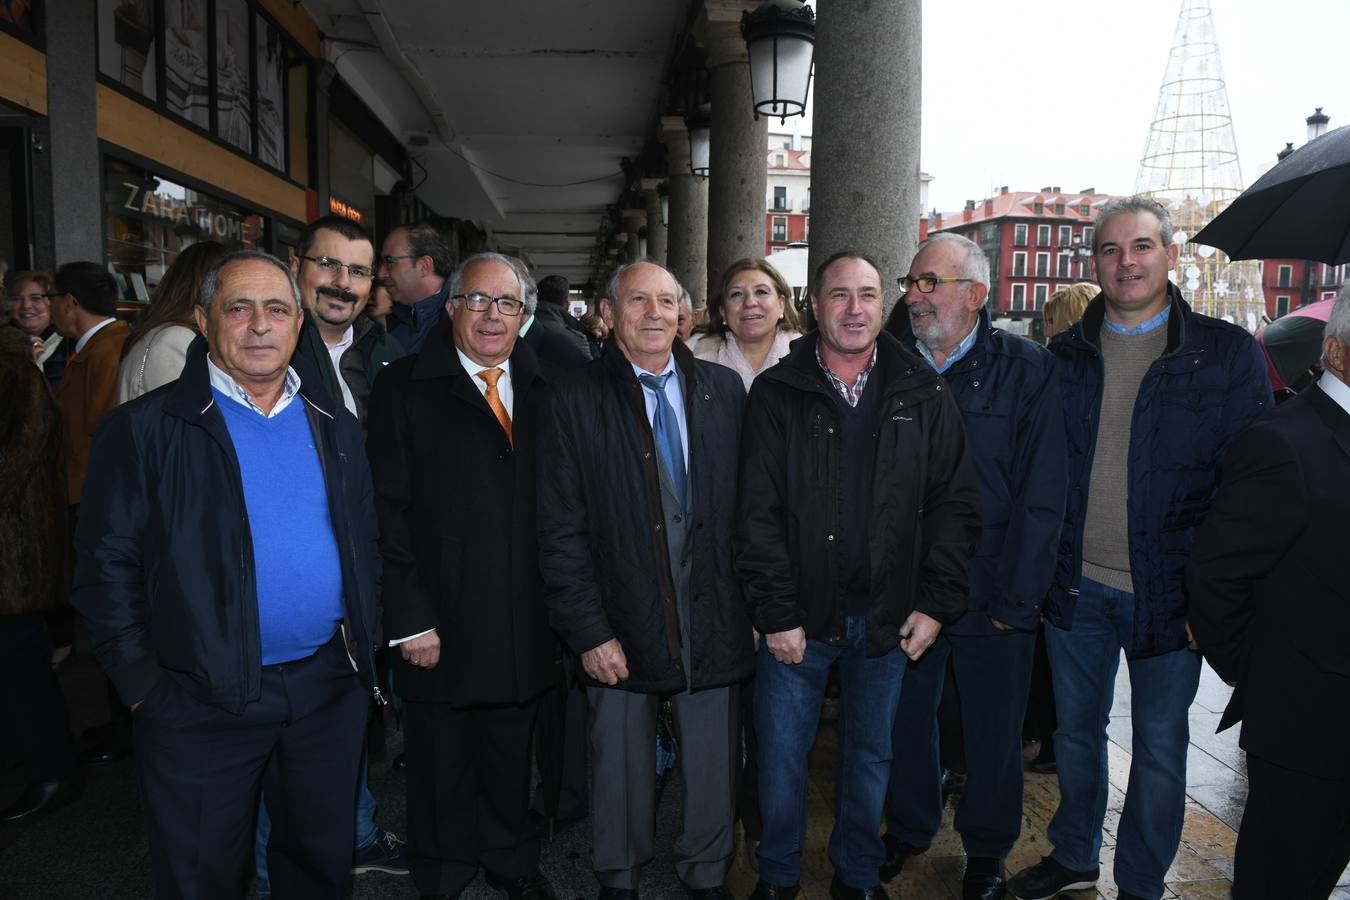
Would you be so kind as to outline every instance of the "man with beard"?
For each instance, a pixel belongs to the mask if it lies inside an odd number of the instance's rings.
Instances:
[[[957,809],[955,824],[967,855],[962,895],[969,900],[995,900],[1006,896],[1002,863],[1019,835],[1022,817],[1021,732],[1042,600],[1050,586],[1065,502],[1066,480],[1056,461],[1064,457],[1064,423],[1054,359],[1043,347],[991,326],[986,308],[990,268],[982,249],[964,237],[940,232],[921,244],[907,274],[899,280],[904,293],[887,329],[942,377],[960,406],[972,459],[980,480],[982,528],[979,550],[969,564],[969,611],[941,632],[931,650],[907,670],[893,729],[891,775],[885,807],[887,852],[881,879],[894,879],[909,856],[928,847],[940,826],[943,808],[938,733],[938,708],[949,658],[959,691],[969,781]]]
[[[343,217],[331,215],[316,220],[302,232],[298,244],[298,255],[290,261],[300,287],[306,316],[297,349],[322,373],[325,388],[365,425],[367,401],[375,378],[382,368],[405,354],[400,344],[372,320],[361,315],[371,296],[376,263],[372,237],[359,225]]]

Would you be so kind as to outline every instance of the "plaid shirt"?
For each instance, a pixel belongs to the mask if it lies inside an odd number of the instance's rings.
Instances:
[[[852,407],[856,407],[862,395],[868,380],[877,360],[877,350],[874,344],[873,354],[867,365],[858,375],[852,386],[848,385],[834,374],[824,362],[819,351],[819,343],[817,342],[815,353],[817,361],[829,381],[845,401]]]

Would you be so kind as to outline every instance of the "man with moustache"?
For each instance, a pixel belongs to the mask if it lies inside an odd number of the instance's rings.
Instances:
[[[423,897],[459,897],[482,868],[489,885],[505,892],[509,900],[552,900],[552,888],[539,871],[540,839],[530,820],[531,737],[538,697],[551,683],[555,649],[542,602],[535,518],[535,462],[538,414],[550,382],[529,346],[518,338],[522,322],[534,311],[534,286],[522,264],[494,252],[469,257],[449,281],[449,323],[434,330],[419,353],[390,365],[371,397],[370,443],[384,563],[385,632],[395,653],[395,685],[404,705],[409,851],[412,876]]]
[[[401,345],[370,318],[360,315],[370,299],[376,267],[373,240],[361,226],[344,217],[329,215],[310,223],[301,233],[291,266],[299,284],[306,316],[296,351],[309,358],[323,379],[324,387],[364,424],[367,404],[375,378],[386,365],[405,354]]]
[[[1091,887],[1097,881],[1108,790],[1107,725],[1122,650],[1129,668],[1132,747],[1128,787],[1114,847],[1114,879],[1121,898],[1159,898],[1178,846],[1184,818],[1190,706],[1197,691],[1202,663],[1191,634],[1182,577],[1197,528],[1208,512],[1219,456],[1232,437],[1273,406],[1264,355],[1251,336],[1239,326],[1195,313],[1167,277],[1179,254],[1168,209],[1148,197],[1137,196],[1110,201],[1097,211],[1092,262],[1101,291],[1074,326],[1056,335],[1050,345],[1060,376],[1066,429],[1068,492],[1056,566],[1044,610],[1058,725],[1054,741],[1061,801],[1046,832],[1053,852],[1009,880],[1008,890],[1023,900]]]
[[[592,861],[603,900],[637,900],[641,867],[654,856],[656,714],[661,695],[670,695],[681,753],[684,810],[674,852],[675,870],[688,896],[700,900],[730,898],[724,883],[732,860],[736,757],[737,683],[750,673],[753,634],[731,563],[731,530],[736,492],[736,458],[744,393],[739,377],[725,368],[696,359],[677,337],[679,284],[665,267],[638,261],[615,270],[600,306],[612,336],[601,357],[559,385],[540,437],[553,459],[538,477],[539,545],[551,623],[570,648],[581,656],[592,714]]]
[[[881,873],[886,882],[897,876],[909,856],[927,849],[940,827],[943,807],[937,714],[949,659],[958,685],[968,774],[954,821],[967,856],[962,890],[966,900],[996,900],[1006,895],[1002,863],[1020,834],[1022,815],[1021,729],[1043,600],[1052,576],[1066,493],[1063,469],[1053,463],[1064,456],[1064,422],[1054,358],[1041,346],[991,326],[986,304],[989,282],[989,261],[979,246],[959,235],[939,233],[921,243],[906,275],[899,279],[904,295],[887,329],[935,370],[953,392],[964,421],[970,453],[979,477],[983,527],[978,551],[969,566],[970,592],[967,613],[942,631],[932,649],[906,671],[892,735],[893,759],[885,809],[887,858]]]
[[[938,374],[882,329],[883,290],[878,266],[858,252],[844,251],[826,258],[814,275],[810,297],[819,330],[793,343],[789,356],[757,377],[751,389],[741,447],[739,510],[735,538],[736,568],[760,635],[754,699],[762,828],[755,900],[791,900],[798,895],[806,815],[807,757],[815,738],[829,670],[837,663],[840,671],[839,750],[835,824],[828,848],[836,872],[829,891],[834,900],[880,900],[887,896],[879,874],[885,855],[878,829],[890,770],[892,725],[907,663],[920,658],[967,607],[967,568],[979,531],[978,483],[967,450],[959,409]]]
[[[297,286],[287,264],[257,250],[224,256],[204,277],[196,319],[205,337],[192,343],[180,379],[111,411],[95,439],[76,545],[73,603],[87,619],[93,651],[133,716],[136,767],[158,897],[238,897],[261,786],[272,823],[268,859],[272,888],[281,897],[341,899],[350,886],[356,786],[368,690],[381,699],[372,664],[378,632],[378,562],[372,488],[359,426],[329,396],[309,389],[318,379],[304,359],[292,360],[303,314]]]
[[[453,266],[450,248],[443,234],[433,223],[425,221],[395,228],[386,237],[382,247],[377,274],[387,286],[394,304],[387,322],[389,332],[411,355],[419,351],[434,328],[446,318],[448,282]]]

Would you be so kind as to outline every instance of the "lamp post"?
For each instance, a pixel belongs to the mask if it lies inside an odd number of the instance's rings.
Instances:
[[[709,177],[710,172],[711,142],[711,115],[705,107],[698,107],[685,117],[689,143],[689,162],[691,174],[701,179]]]
[[[804,115],[811,77],[814,46],[815,17],[812,9],[799,0],[768,0],[752,12],[743,12],[740,28],[748,49],[752,80],[752,98],[756,119],[762,113],[769,116],[779,116],[782,122],[789,116]]]

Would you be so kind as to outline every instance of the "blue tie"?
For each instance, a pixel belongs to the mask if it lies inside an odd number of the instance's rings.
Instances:
[[[686,474],[680,430],[677,418],[664,390],[667,380],[676,374],[672,371],[659,376],[647,374],[639,376],[640,382],[655,394],[657,403],[653,424],[654,439],[669,474],[677,495],[683,505],[686,495]]]

